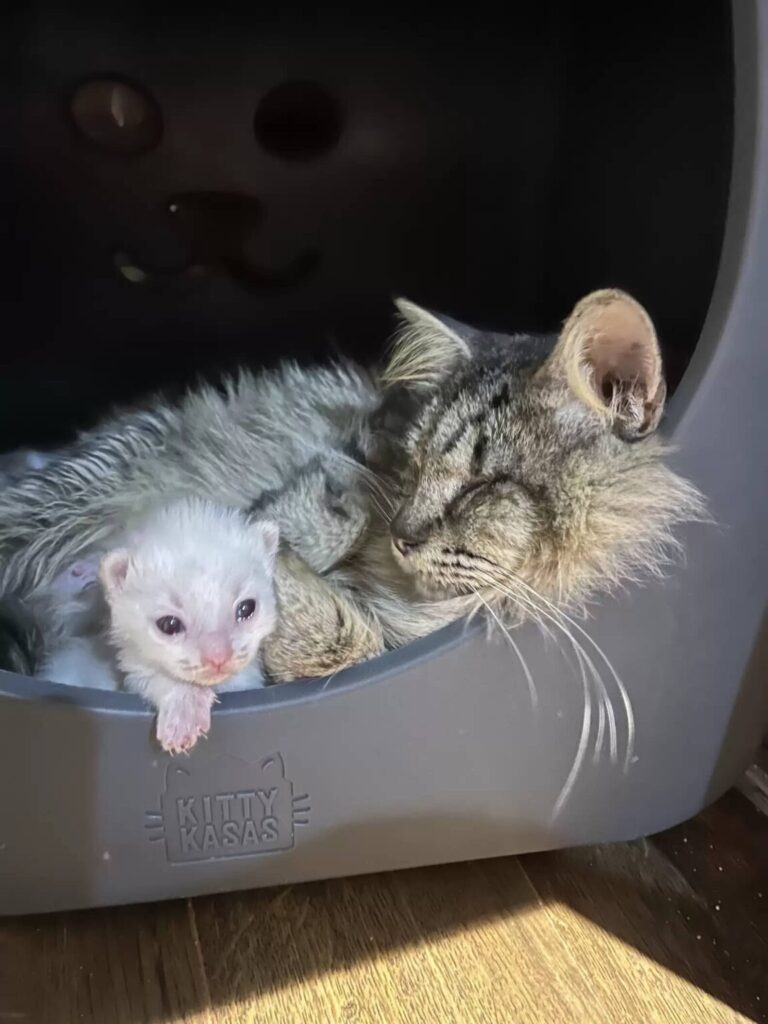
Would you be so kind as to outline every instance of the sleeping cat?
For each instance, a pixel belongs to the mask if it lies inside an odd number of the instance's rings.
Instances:
[[[127,412],[82,436],[53,463],[0,493],[0,555],[3,590],[45,610],[45,629],[56,635],[56,612],[46,594],[53,578],[87,549],[107,545],[127,517],[174,498],[195,495],[236,507],[257,509],[277,523],[289,546],[278,562],[279,625],[264,647],[264,667],[274,681],[329,674],[437,628],[484,603],[502,604],[520,619],[549,607],[572,607],[629,576],[659,569],[672,538],[672,526],[700,515],[701,501],[695,489],[663,465],[664,446],[652,437],[664,409],[665,388],[656,333],[646,310],[622,291],[606,290],[590,294],[577,305],[557,337],[490,335],[453,324],[404,301],[398,306],[406,324],[380,377],[349,364],[303,370],[292,363],[257,375],[244,372],[221,391],[205,385],[173,405],[156,402],[140,412]]]

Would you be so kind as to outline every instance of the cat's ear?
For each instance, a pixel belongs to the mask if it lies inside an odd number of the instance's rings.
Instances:
[[[264,552],[270,571],[274,566],[277,556],[280,540],[280,533],[277,524],[269,520],[259,520],[254,524],[260,535]]]
[[[454,328],[430,312],[403,298],[397,298],[395,304],[400,315],[401,328],[393,344],[390,357],[379,378],[382,387],[387,388],[398,386],[429,389],[439,384],[455,370],[457,366],[471,358],[471,350],[467,343]]]
[[[577,398],[606,419],[615,433],[627,440],[641,438],[656,429],[662,414],[666,395],[660,350],[654,326],[647,312],[636,300],[620,290],[606,289],[591,293],[579,302],[565,323],[553,353],[541,373],[564,380]]]
[[[113,595],[121,591],[125,583],[130,565],[130,557],[127,551],[120,549],[108,553],[101,559],[99,574],[107,595]]]

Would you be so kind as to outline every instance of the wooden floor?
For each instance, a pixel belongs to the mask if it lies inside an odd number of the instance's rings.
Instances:
[[[398,1024],[691,1024],[768,1020],[768,776],[765,763],[754,768],[743,784],[694,821],[647,841],[612,847],[495,860],[147,906],[0,921],[0,1020],[37,1024],[138,1024],[169,1021],[202,1024],[323,1024],[327,1022]]]

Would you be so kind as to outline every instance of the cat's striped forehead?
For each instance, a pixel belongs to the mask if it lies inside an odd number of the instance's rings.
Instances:
[[[522,383],[510,372],[489,372],[487,368],[477,368],[475,372],[465,374],[453,387],[438,392],[427,405],[416,422],[409,438],[411,450],[423,457],[449,457],[464,452],[482,438],[485,446],[489,446],[500,433],[507,433],[515,420],[520,421],[525,413],[522,400],[523,390]]]

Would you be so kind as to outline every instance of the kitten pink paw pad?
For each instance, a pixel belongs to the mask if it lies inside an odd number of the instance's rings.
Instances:
[[[214,695],[211,691],[190,688],[182,694],[169,697],[160,705],[157,721],[157,739],[164,750],[171,753],[187,752],[193,748],[199,738],[207,733],[210,727],[211,711]]]

